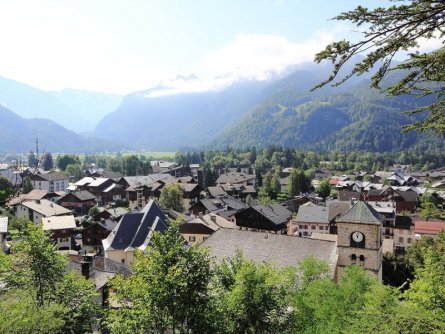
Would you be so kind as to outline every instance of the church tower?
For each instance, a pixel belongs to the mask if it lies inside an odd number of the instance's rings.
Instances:
[[[336,220],[337,226],[338,240],[337,244],[338,250],[337,275],[339,281],[344,274],[346,266],[351,265],[359,265],[377,277],[381,283],[382,277],[382,244],[381,229],[383,218],[374,208],[367,203],[362,201],[358,201],[343,215]]]

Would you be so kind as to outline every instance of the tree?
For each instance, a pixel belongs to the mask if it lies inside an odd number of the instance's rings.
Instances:
[[[48,171],[52,169],[53,167],[53,159],[51,153],[47,152],[45,152],[42,158],[42,166],[43,170]]]
[[[23,314],[17,323],[23,330],[11,328],[1,333],[41,333],[50,328],[47,332],[81,334],[91,329],[91,322],[97,317],[98,309],[95,301],[96,291],[92,281],[86,280],[74,272],[66,273],[66,258],[56,251],[53,242],[48,233],[44,232],[41,226],[35,227],[32,223],[28,223],[23,229],[23,240],[14,242],[12,249],[12,255],[7,255],[0,251],[0,280],[6,285],[9,296],[14,302],[8,305],[11,309],[8,314]],[[4,300],[0,297],[0,311],[3,307]],[[30,315],[24,315],[23,312],[30,312]]]
[[[32,191],[33,189],[33,185],[31,179],[28,177],[26,177],[23,183],[22,192],[24,194],[26,194]]]
[[[332,43],[316,55],[315,61],[330,60],[333,64],[333,71],[329,78],[319,84],[315,88],[334,82],[344,65],[352,60],[355,55],[367,53],[362,60],[355,64],[352,70],[332,85],[340,85],[354,75],[360,75],[369,71],[377,65],[378,70],[372,77],[371,87],[378,88],[382,86],[384,78],[388,76],[391,72],[396,71],[403,76],[397,82],[384,88],[386,94],[394,96],[406,94],[422,97],[430,96],[433,101],[428,105],[409,111],[411,113],[426,112],[424,119],[404,127],[405,131],[414,130],[424,131],[431,130],[438,134],[445,133],[444,97],[445,93],[445,50],[443,46],[429,53],[420,53],[418,50],[409,54],[406,61],[394,65],[393,58],[399,52],[419,47],[419,39],[442,39],[445,35],[443,27],[445,23],[445,3],[441,1],[419,0],[410,0],[398,5],[393,5],[387,8],[377,8],[372,10],[359,6],[355,9],[336,16],[335,20],[352,22],[358,27],[365,27],[362,39],[357,42],[352,42],[345,40]]]
[[[225,333],[292,333],[294,311],[289,307],[291,304],[292,288],[296,276],[294,270],[279,270],[270,263],[258,263],[248,260],[239,252],[234,258],[222,262],[217,269],[217,277],[222,289],[220,298],[223,302],[223,314],[227,316]]]
[[[316,190],[317,194],[324,199],[325,199],[330,195],[331,191],[331,187],[328,180],[324,180],[322,181],[321,181],[317,189]]]
[[[83,171],[80,165],[78,164],[68,164],[66,167],[65,172],[71,179],[74,182],[76,182],[80,180],[83,176]]]
[[[210,259],[207,253],[195,247],[184,247],[184,240],[179,231],[178,222],[173,222],[163,235],[158,232],[154,233],[150,246],[146,253],[137,253],[137,259],[132,266],[132,273],[130,277],[117,276],[112,283],[115,291],[114,298],[122,305],[120,309],[110,311],[107,318],[108,326],[112,333],[218,333],[218,317],[213,312],[213,297],[210,291],[209,285],[211,278]]]
[[[159,200],[159,204],[163,207],[177,211],[182,212],[184,208],[183,205],[183,192],[179,185],[175,184],[171,185],[167,185],[162,188]]]
[[[28,155],[28,167],[37,167],[39,162],[33,150],[32,152],[32,149]]]
[[[71,165],[80,164],[80,161],[78,157],[73,155],[62,155],[57,158],[57,165],[60,170],[65,171],[68,165]]]
[[[13,191],[13,186],[11,182],[6,178],[0,175],[0,205],[4,204],[7,199],[12,195]]]

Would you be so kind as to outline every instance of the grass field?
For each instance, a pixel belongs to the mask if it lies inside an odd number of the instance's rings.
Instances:
[[[177,152],[171,152],[151,151],[130,151],[126,152],[121,152],[121,156],[125,157],[128,156],[135,155],[139,157],[139,156],[143,156],[148,159],[155,160],[173,160],[176,153]],[[87,154],[90,155],[109,157],[115,157],[117,153],[95,153],[93,154]],[[77,155],[82,161],[85,156],[85,154],[74,154],[72,155]],[[54,160],[57,159],[57,155],[63,155],[64,153],[63,154],[59,153],[59,154],[52,154]]]

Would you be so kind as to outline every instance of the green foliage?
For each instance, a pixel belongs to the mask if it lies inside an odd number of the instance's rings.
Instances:
[[[159,203],[162,207],[174,210],[180,212],[184,211],[183,200],[183,192],[179,185],[174,184],[172,185],[167,185],[162,188],[159,200]]]
[[[33,190],[33,186],[30,178],[26,177],[28,178],[25,178],[24,183],[23,181],[22,192],[24,194],[26,194],[32,191]]]
[[[0,205],[3,205],[7,200],[13,193],[13,186],[11,182],[6,178],[2,176],[0,176]]]
[[[99,208],[97,206],[93,206],[89,209],[88,214],[91,218],[92,217],[100,213],[101,212]]]
[[[18,326],[2,330],[1,333],[67,333],[80,334],[90,331],[92,321],[98,316],[98,309],[95,301],[96,293],[94,282],[86,280],[74,272],[66,273],[66,258],[56,252],[53,243],[48,234],[43,231],[41,226],[35,227],[30,223],[23,228],[23,240],[14,242],[11,256],[0,252],[0,280],[8,289],[0,291],[0,310],[9,309],[1,313],[0,318],[6,316],[0,327],[6,324]],[[6,319],[7,315],[11,316],[16,315],[16,319]]]
[[[288,332],[292,327],[292,318],[293,312],[288,308],[290,300],[290,292],[293,281],[290,273],[276,269],[270,264],[258,264],[243,258],[234,260],[234,267],[223,262],[220,272],[224,273],[220,278],[225,288],[223,295],[226,310],[224,312],[227,317],[227,326],[225,330],[229,333],[283,333]]]
[[[112,333],[163,333],[168,332],[177,333],[215,333],[219,329],[214,327],[218,319],[213,312],[212,296],[208,286],[211,277],[210,260],[209,255],[196,247],[184,248],[184,238],[179,234],[178,222],[173,222],[163,236],[156,232],[151,240],[151,246],[147,252],[137,254],[137,260],[132,267],[132,274],[129,278],[118,276],[113,282],[113,286],[116,291],[114,296],[122,308],[110,312],[108,316],[108,326]]]
[[[344,40],[329,44],[325,49],[316,55],[315,61],[330,60],[333,64],[333,71],[329,78],[318,85],[320,87],[335,80],[339,73],[354,56],[367,52],[363,59],[354,65],[351,70],[333,85],[340,85],[354,75],[363,75],[375,66],[379,68],[373,76],[371,86],[379,89],[383,84],[385,93],[393,96],[409,94],[416,96],[428,96],[432,98],[429,105],[418,107],[409,113],[425,112],[424,118],[405,126],[405,131],[414,129],[422,131],[430,130],[442,135],[445,131],[445,117],[443,113],[445,89],[444,85],[445,49],[441,47],[429,53],[422,53],[418,51],[420,39],[442,39],[445,33],[441,28],[445,11],[445,5],[442,1],[410,0],[397,5],[393,5],[386,8],[379,7],[372,10],[359,6],[355,9],[338,15],[335,20],[351,22],[357,26],[366,27],[362,32],[363,38],[357,42],[352,42]],[[397,52],[407,50],[414,47],[417,51],[409,53],[409,59],[399,64],[393,65],[392,61]],[[388,83],[383,81],[388,76],[390,80],[392,71],[398,71],[402,73],[402,77]]]
[[[80,165],[80,160],[78,156],[74,155],[61,155],[63,156],[58,156],[56,161],[57,165],[60,170],[65,171],[69,165]]]
[[[32,152],[32,149],[28,155],[28,167],[37,167],[39,162],[33,150]]]
[[[440,209],[436,206],[436,202],[434,197],[428,194],[424,194],[421,198],[420,203],[420,210],[418,210],[418,213],[420,217],[425,218],[432,218],[445,219],[445,210],[441,209]]]
[[[44,169],[42,170],[48,171],[52,169],[53,169],[54,165],[53,163],[53,159],[51,153],[47,152],[46,152],[43,154],[41,166]]]
[[[294,170],[293,168],[289,177],[288,188],[289,195],[290,197],[294,197],[301,194],[301,193],[305,193],[309,191],[311,184],[311,179],[305,174],[303,170],[298,170],[294,168]]]
[[[317,189],[316,190],[317,194],[324,199],[325,199],[330,195],[331,191],[331,187],[328,180],[324,180],[322,181],[321,181]]]
[[[24,291],[19,289],[14,289],[0,294],[0,332],[4,334],[46,334],[50,333],[61,334],[63,333],[64,320],[60,316],[65,310],[62,306],[54,303],[40,307],[36,306],[35,301],[28,291]]]
[[[68,164],[65,169],[65,173],[69,176],[71,181],[74,182],[76,182],[83,178],[84,173],[80,164]]]

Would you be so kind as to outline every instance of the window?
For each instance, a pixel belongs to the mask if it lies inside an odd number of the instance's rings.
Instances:
[[[311,229],[315,230],[317,228],[315,227],[317,226],[313,225],[312,224]]]
[[[124,264],[125,263],[125,259],[121,259],[121,263]]]
[[[363,261],[365,260],[364,255],[360,255],[359,259],[361,262],[365,262]]]
[[[189,236],[189,242],[195,242],[196,238],[195,236]]]
[[[351,260],[354,261],[356,261],[356,255],[354,254],[351,255]]]
[[[408,238],[407,241],[408,243],[412,243],[412,238]]]
[[[303,232],[303,236],[308,236],[308,232]]]
[[[205,236],[203,237],[203,241],[207,239],[209,237]]]
[[[403,237],[399,237],[398,240],[399,243],[404,243],[404,238]]]
[[[319,226],[319,230],[324,230],[324,227],[323,226]]]

